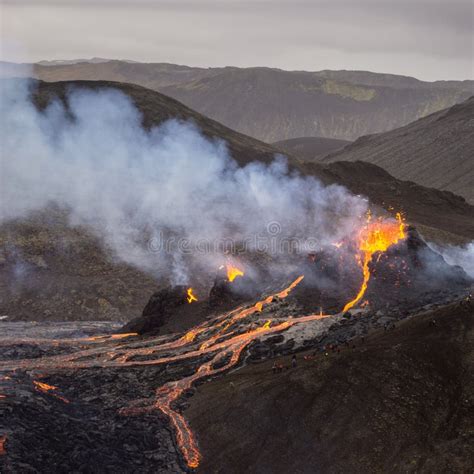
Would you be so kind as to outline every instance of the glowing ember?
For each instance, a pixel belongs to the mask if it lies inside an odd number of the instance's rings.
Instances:
[[[198,301],[197,297],[193,294],[193,288],[188,288],[187,291],[187,302],[191,304],[193,302]]]
[[[65,403],[69,403],[69,400],[55,393],[54,392],[59,389],[55,386],[50,385],[42,382],[37,381],[33,381],[33,383],[37,391],[44,393],[49,393],[53,396],[62,401]]]
[[[50,391],[57,390],[57,387],[41,382],[37,381],[33,381],[33,383],[38,390],[45,393]]]
[[[7,440],[7,436],[5,435],[1,435],[0,438],[0,456],[2,455],[6,455],[6,450],[5,445]]]
[[[240,276],[240,277],[244,276],[244,274],[243,270],[242,270],[237,267],[227,263],[226,267],[227,273],[227,277],[229,282],[234,282],[235,278]]]
[[[369,263],[376,252],[385,252],[390,246],[395,244],[406,237],[405,232],[405,227],[400,213],[397,213],[397,221],[379,219],[371,223],[371,215],[368,216],[367,224],[360,232],[358,240],[358,244],[360,255],[358,255],[358,261],[362,268],[363,274],[363,281],[359,291],[355,298],[347,303],[342,310],[346,311],[353,307],[364,295],[367,288],[370,277]]]
[[[114,334],[108,335],[94,336],[83,339],[86,341],[101,341],[105,339],[121,339],[136,336],[139,334],[137,333],[125,333],[121,334]]]

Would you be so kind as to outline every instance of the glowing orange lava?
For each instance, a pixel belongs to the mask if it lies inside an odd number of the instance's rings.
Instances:
[[[176,408],[176,402],[197,383],[226,371],[236,366],[248,345],[260,337],[279,333],[297,325],[329,318],[320,309],[318,313],[303,316],[269,319],[262,325],[260,321],[250,319],[248,325],[242,325],[245,319],[262,312],[265,307],[275,301],[286,298],[303,279],[302,274],[286,288],[248,306],[241,306],[229,312],[197,325],[179,337],[172,335],[159,336],[142,341],[122,341],[112,337],[90,340],[90,347],[76,352],[37,359],[28,359],[12,361],[0,361],[0,370],[13,370],[20,368],[27,370],[67,370],[96,367],[127,367],[164,365],[185,360],[202,360],[193,374],[166,383],[155,390],[154,397],[144,406],[133,405],[119,410],[122,415],[137,415],[158,409],[168,417],[174,430],[177,445],[190,469],[199,467],[201,457],[195,437],[185,418]],[[370,277],[369,264],[375,252],[382,252],[405,237],[405,227],[399,214],[396,221],[386,220],[368,221],[366,227],[358,235],[358,258],[364,278],[357,296],[343,307],[345,311],[354,306],[364,295]],[[34,380],[35,389],[54,396],[64,401],[69,402],[56,393],[57,387]],[[227,281],[232,282],[236,277],[245,275],[240,268],[227,264]],[[198,301],[191,287],[187,291],[187,302]],[[0,437],[0,454],[4,453],[5,436]]]
[[[122,339],[130,337],[136,336],[139,334],[137,333],[120,333],[116,334],[98,336],[94,336],[83,339],[86,341],[101,341],[105,339]]]
[[[192,302],[196,302],[198,301],[197,297],[193,294],[193,288],[188,288],[187,291],[187,302],[191,304]]]
[[[47,392],[55,390],[57,390],[57,387],[41,382],[37,381],[33,381],[33,383],[38,390],[46,393]]]
[[[228,263],[229,264],[226,264],[227,277],[229,282],[234,282],[235,278],[240,276],[240,277],[244,276],[244,271],[233,265]]]
[[[405,226],[403,222],[401,214],[397,213],[397,221],[383,219],[379,219],[375,221],[371,221],[371,215],[368,216],[367,225],[360,231],[358,241],[358,247],[360,254],[358,257],[358,261],[362,268],[363,274],[363,281],[358,293],[355,298],[347,303],[343,308],[343,312],[347,311],[360,301],[364,295],[367,288],[370,277],[369,265],[375,253],[386,251],[390,246],[395,244],[406,237],[405,232]]]
[[[1,435],[0,438],[0,456],[2,455],[6,455],[6,450],[5,445],[7,440],[7,436],[5,435]]]
[[[64,402],[65,403],[70,403],[68,402],[70,401],[54,392],[59,389],[57,388],[59,387],[54,386],[41,382],[35,380],[33,383],[36,389],[40,392],[45,393],[49,393],[58,399]]]

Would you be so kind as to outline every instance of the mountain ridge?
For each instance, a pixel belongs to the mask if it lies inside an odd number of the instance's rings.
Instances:
[[[324,163],[340,161],[365,161],[378,165],[397,178],[403,180],[410,180],[422,185],[450,191],[465,197],[470,203],[474,203],[474,95],[465,101],[429,115],[405,126],[391,131],[361,137],[341,150],[332,152],[320,161]]]
[[[137,84],[173,97],[197,111],[237,131],[267,142],[272,142],[304,136],[319,136],[329,138],[352,140],[362,135],[384,131],[402,126],[416,119],[464,100],[474,93],[474,81],[443,81],[427,82],[409,77],[360,71],[286,71],[281,69],[264,67],[240,68],[230,66],[219,68],[202,68],[162,63],[133,63],[117,60],[95,63],[79,63],[67,65],[15,65],[4,63],[3,75],[30,75],[46,81],[77,80],[110,80]]]

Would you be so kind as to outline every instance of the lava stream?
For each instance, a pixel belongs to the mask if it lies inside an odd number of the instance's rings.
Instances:
[[[397,243],[405,238],[405,227],[400,213],[397,213],[397,222],[386,220],[379,220],[372,223],[369,214],[367,225],[360,232],[358,242],[359,251],[362,256],[358,255],[357,257],[359,264],[362,268],[363,274],[363,281],[358,293],[355,298],[347,303],[343,308],[343,312],[347,311],[360,301],[364,295],[367,288],[370,277],[370,272],[369,265],[375,252],[384,252],[392,245]]]
[[[98,367],[126,367],[156,365],[197,358],[207,354],[211,359],[201,364],[194,374],[168,383],[156,389],[154,399],[148,406],[122,408],[121,414],[134,415],[158,409],[168,417],[175,431],[177,444],[189,468],[195,468],[199,465],[201,457],[195,438],[185,418],[175,409],[175,405],[182,395],[200,380],[211,377],[237,366],[243,352],[251,342],[260,337],[284,331],[292,326],[329,317],[321,313],[283,320],[269,319],[262,325],[256,328],[251,326],[248,332],[242,333],[241,321],[262,311],[264,307],[277,299],[284,299],[304,279],[303,275],[297,278],[284,290],[268,296],[249,307],[240,307],[212,320],[206,321],[191,329],[179,338],[161,337],[139,342],[133,341],[122,341],[117,337],[99,338],[90,338],[89,343],[94,343],[94,347],[83,349],[83,342],[79,342],[82,349],[73,354],[60,355],[43,358],[39,360],[4,361],[0,363],[0,370],[30,369],[76,369]],[[406,236],[401,216],[397,215],[398,223],[387,221],[368,222],[366,227],[359,233],[358,244],[359,253],[358,260],[363,272],[363,281],[357,296],[343,307],[345,312],[353,306],[364,296],[370,277],[369,265],[375,252],[383,252]],[[68,401],[56,393],[57,388],[34,380],[36,389],[53,395],[67,403]],[[237,272],[227,277],[231,282],[241,272],[237,267]],[[132,360],[136,355],[149,356],[146,360]],[[0,437],[0,455],[4,448],[5,438]],[[189,287],[188,297],[196,298]],[[121,336],[125,339],[135,334],[128,334]],[[174,350],[171,355],[165,352]]]

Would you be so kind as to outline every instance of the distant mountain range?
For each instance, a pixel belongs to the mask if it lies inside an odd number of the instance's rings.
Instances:
[[[464,102],[430,115],[403,127],[384,133],[362,137],[341,150],[332,152],[323,162],[349,161],[363,161],[375,164],[383,168],[397,178],[405,180],[410,180],[423,185],[443,190],[449,190],[466,198],[469,202],[474,203],[474,96]]]
[[[272,142],[305,136],[316,136],[348,140],[353,140],[363,135],[391,130],[464,100],[474,94],[474,81],[447,81],[425,82],[409,77],[360,71],[321,71],[317,72],[291,71],[259,67],[253,68],[201,68],[162,63],[138,63],[114,60],[109,61],[98,58],[84,62],[73,61],[69,64],[40,63],[33,65],[2,64],[1,72],[2,76],[13,76],[30,75],[46,81],[75,80],[104,80],[134,83],[173,97],[199,112],[237,131],[267,142]]]

